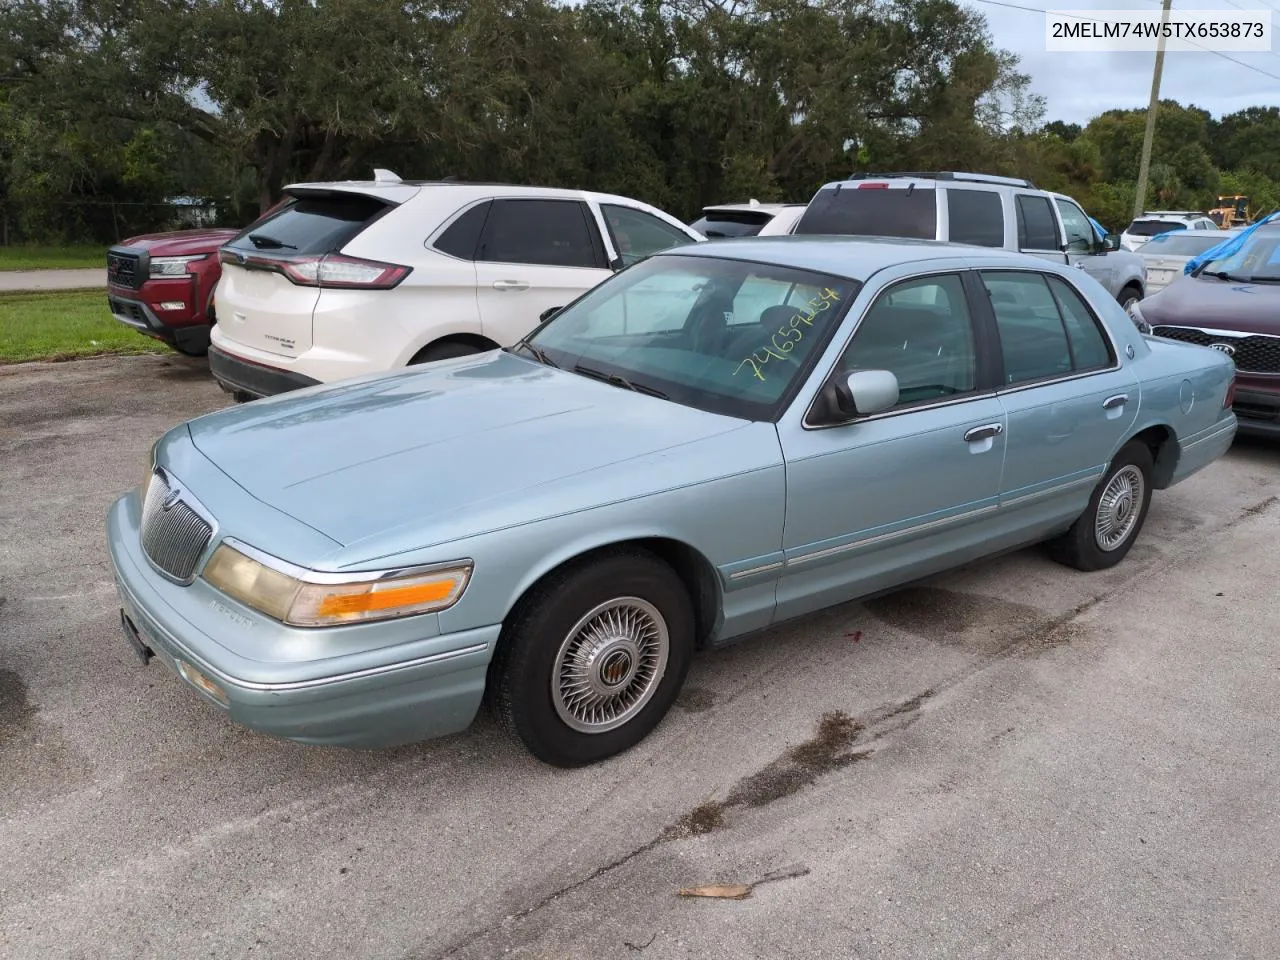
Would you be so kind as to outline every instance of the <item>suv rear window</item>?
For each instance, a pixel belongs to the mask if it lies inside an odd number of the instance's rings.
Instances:
[[[1180,222],[1156,220],[1134,220],[1125,231],[1131,235],[1142,236],[1153,236],[1175,230],[1185,230],[1188,224]]]
[[[699,219],[690,224],[691,228],[699,232],[710,239],[755,236],[773,218],[773,214],[765,212],[737,211],[715,211],[706,213]]]
[[[936,240],[937,226],[935,190],[931,188],[916,189],[871,187],[864,183],[859,185],[843,185],[838,189],[822,189],[813,199],[793,230],[793,234],[874,236]]]
[[[256,252],[278,252],[293,255],[316,255],[339,251],[380,214],[393,205],[382,200],[361,194],[334,193],[324,195],[299,197],[279,210],[264,217],[247,228],[226,245],[243,251]]]

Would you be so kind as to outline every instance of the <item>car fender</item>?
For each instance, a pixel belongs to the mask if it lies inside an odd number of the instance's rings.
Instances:
[[[440,340],[454,336],[478,337],[487,340],[492,339],[485,336],[478,321],[453,321],[435,323],[409,340],[397,355],[393,368],[397,369],[407,366],[410,360],[426,347]]]

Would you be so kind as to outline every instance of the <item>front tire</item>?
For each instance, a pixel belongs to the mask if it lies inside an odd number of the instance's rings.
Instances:
[[[1118,452],[1107,472],[1094,491],[1087,508],[1066,534],[1051,543],[1052,556],[1060,562],[1086,572],[1108,569],[1123,560],[1135,542],[1146,520],[1152,492],[1151,479],[1153,460],[1151,450],[1141,442],[1129,442]]]
[[[680,690],[692,659],[696,619],[687,589],[671,567],[645,550],[624,548],[552,574],[519,604],[503,629],[485,693],[499,722],[540,760],[558,767],[580,767],[619,754],[643,740],[666,715]]]

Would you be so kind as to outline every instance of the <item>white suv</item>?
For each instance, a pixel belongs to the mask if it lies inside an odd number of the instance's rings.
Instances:
[[[1133,220],[1121,235],[1121,247],[1134,252],[1155,236],[1176,230],[1219,231],[1220,226],[1205,214],[1197,211],[1147,211],[1143,216]]]
[[[818,234],[919,239],[1000,248],[1021,252],[1053,263],[1074,265],[1100,282],[1125,308],[1145,295],[1144,265],[1135,253],[1119,250],[1120,238],[1102,233],[1077,202],[1069,196],[1039,189],[1029,180],[977,173],[948,171],[932,173],[858,173],[845,180],[825,184],[811,200],[791,232],[797,235]]]
[[[223,271],[216,290],[217,315],[209,355],[211,371],[220,384],[241,400],[511,345],[535,327],[543,315],[573,300],[621,268],[657,251],[706,239],[667,213],[630,198],[572,190],[500,185],[406,181],[380,169],[373,181],[294,184],[284,188],[289,202],[252,224],[220,249]]]

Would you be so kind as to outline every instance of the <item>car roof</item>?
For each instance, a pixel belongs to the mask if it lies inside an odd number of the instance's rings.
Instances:
[[[700,244],[672,248],[654,256],[691,255],[769,263],[805,270],[811,270],[862,281],[882,269],[910,261],[952,260],[965,257],[1008,261],[1011,265],[1035,263],[1048,267],[1055,265],[1016,252],[995,248],[900,238],[776,235],[711,240]]]
[[[634,206],[642,203],[634,198],[592,191],[542,186],[445,180],[434,181],[416,180],[350,180],[348,181],[302,182],[287,185],[284,190],[290,193],[330,191],[354,193],[402,203],[424,190],[453,192],[462,202],[489,197],[539,197],[582,200],[586,199]]]

